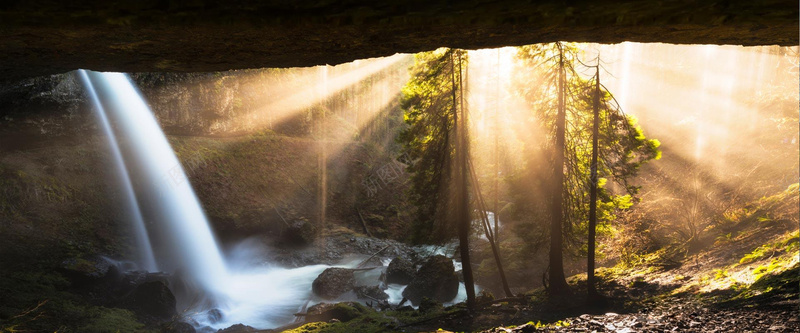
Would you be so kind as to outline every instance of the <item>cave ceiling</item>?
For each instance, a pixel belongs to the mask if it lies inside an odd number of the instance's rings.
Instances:
[[[0,78],[11,79],[66,72],[78,68],[108,71],[141,72],[163,71],[196,72],[265,67],[291,67],[342,63],[357,59],[423,51],[445,46],[469,49],[561,41],[612,43],[625,41],[687,44],[798,45],[798,4],[796,0],[660,1],[609,1],[603,0],[541,1],[476,0],[466,1],[410,0],[294,1],[290,0],[250,1],[164,0],[74,0],[70,1],[0,0]]]

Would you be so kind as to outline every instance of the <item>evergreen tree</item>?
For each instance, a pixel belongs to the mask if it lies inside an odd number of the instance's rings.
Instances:
[[[429,243],[450,239],[457,235],[453,232],[454,217],[450,209],[454,204],[454,190],[453,186],[455,150],[456,139],[453,132],[455,123],[453,110],[456,106],[453,94],[458,94],[451,78],[454,67],[450,60],[454,50],[440,49],[435,51],[420,53],[415,56],[415,63],[411,70],[411,78],[403,90],[403,99],[401,103],[407,128],[400,132],[399,139],[403,146],[402,151],[412,162],[408,168],[411,181],[410,200],[416,208],[416,217],[411,238],[415,243]]]
[[[408,169],[411,175],[411,200],[417,208],[417,217],[414,228],[413,240],[417,242],[436,242],[453,239],[452,229],[457,231],[464,281],[467,294],[467,307],[473,308],[475,296],[469,248],[469,232],[472,218],[469,206],[469,184],[467,123],[463,92],[466,52],[461,50],[440,49],[435,51],[418,54],[411,70],[412,78],[403,90],[404,96],[402,104],[408,128],[401,132],[399,139],[403,144],[403,151],[413,162]]]
[[[558,43],[520,47],[517,55],[524,68],[517,73],[527,76],[520,80],[527,83],[520,90],[533,111],[532,121],[539,122],[547,131],[529,141],[526,150],[540,159],[529,160],[525,176],[528,186],[538,187],[528,191],[517,191],[515,198],[521,211],[516,215],[547,216],[548,224],[542,224],[544,218],[538,221],[542,227],[549,230],[550,252],[549,275],[549,291],[552,296],[559,296],[569,292],[563,273],[563,251],[582,252],[585,236],[588,231],[588,216],[591,188],[596,186],[598,202],[597,212],[600,222],[611,220],[615,209],[628,209],[638,188],[628,182],[643,163],[660,156],[658,140],[647,140],[633,118],[623,114],[613,102],[613,97],[604,89],[597,91],[590,81],[582,77],[576,69],[579,51],[575,45]],[[599,93],[599,117],[597,174],[605,176],[593,184],[591,180],[592,161],[593,104],[595,93]],[[609,178],[622,190],[615,194],[604,188]],[[539,201],[535,203],[521,203],[530,200]]]

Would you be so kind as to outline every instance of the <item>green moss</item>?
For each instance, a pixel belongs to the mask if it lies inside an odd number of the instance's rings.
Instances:
[[[147,332],[130,311],[113,308],[98,307],[88,304],[84,298],[66,291],[70,284],[62,275],[55,273],[51,267],[31,265],[20,270],[0,273],[0,332],[30,331],[41,332],[69,331],[78,332]]]
[[[730,276],[727,270],[725,269],[715,269],[714,272],[714,279],[717,280],[722,280],[726,279]]]
[[[756,282],[749,286],[740,289],[736,295],[730,299],[735,300],[755,300],[757,298],[775,297],[789,299],[796,299],[797,295],[800,290],[800,265],[796,264],[794,266],[775,274],[766,274],[767,268],[762,271],[766,272],[760,276]]]
[[[762,278],[764,275],[774,273],[782,272],[789,268],[787,266],[789,261],[783,258],[776,258],[771,260],[768,264],[761,265],[757,267],[753,270],[753,275],[758,279]]]
[[[798,237],[798,231],[795,231],[788,234],[778,241],[762,245],[752,251],[741,258],[739,262],[741,264],[745,264],[757,261],[769,256],[773,256],[777,253],[797,251],[800,247],[800,237]]]
[[[314,322],[312,323],[308,323],[300,327],[290,330],[283,332],[286,333],[307,333],[320,332],[332,324],[321,322]]]
[[[336,306],[357,316],[346,322],[325,323],[321,322],[309,323],[288,332],[297,333],[315,332],[326,333],[372,332],[395,332],[399,330],[400,326],[414,323],[423,322],[432,318],[448,314],[453,314],[464,310],[462,307],[456,306],[447,308],[440,311],[433,311],[425,313],[421,313],[418,311],[386,311],[378,312],[359,304],[356,305],[341,303]]]
[[[79,329],[81,332],[94,333],[102,333],[111,332],[126,333],[145,332],[144,325],[138,322],[132,312],[127,310],[115,308],[94,307],[89,309],[88,313],[89,319],[89,323]]]

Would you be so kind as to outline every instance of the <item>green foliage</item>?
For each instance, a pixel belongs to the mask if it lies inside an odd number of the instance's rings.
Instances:
[[[619,211],[628,209],[634,204],[639,188],[629,182],[637,175],[640,166],[649,161],[660,158],[659,141],[646,138],[636,119],[622,113],[609,92],[601,87],[600,99],[599,158],[598,167],[599,183],[595,185],[590,182],[593,122],[593,107],[594,79],[587,79],[578,73],[579,50],[575,44],[554,43],[525,46],[518,48],[517,57],[521,65],[515,70],[518,92],[528,103],[534,115],[527,118],[532,128],[540,125],[544,130],[525,141],[526,154],[536,157],[530,159],[525,168],[507,179],[515,209],[512,216],[528,225],[526,238],[533,239],[536,234],[545,234],[535,229],[547,229],[548,214],[549,180],[552,175],[552,162],[555,133],[551,130],[555,127],[557,103],[557,84],[559,76],[559,63],[563,61],[565,70],[566,112],[565,172],[564,189],[566,243],[573,255],[585,254],[585,237],[588,225],[589,193],[592,186],[598,187],[598,236],[608,235],[612,230],[607,224],[616,218]],[[614,187],[621,190],[612,190],[609,182],[616,183]]]
[[[452,234],[448,227],[450,218],[447,210],[450,205],[451,167],[454,156],[455,140],[453,135],[454,119],[453,111],[456,106],[453,96],[458,93],[460,88],[454,82],[460,79],[461,70],[456,63],[466,61],[466,52],[452,49],[439,49],[435,51],[420,53],[415,56],[415,64],[411,69],[411,78],[403,89],[403,98],[401,104],[407,126],[399,135],[398,140],[403,146],[402,150],[414,163],[408,167],[411,178],[410,200],[418,210],[412,240],[418,242],[430,242],[449,238]]]

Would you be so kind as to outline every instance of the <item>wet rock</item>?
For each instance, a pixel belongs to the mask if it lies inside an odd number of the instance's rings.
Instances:
[[[401,284],[405,285],[410,283],[414,277],[416,271],[414,266],[412,262],[406,259],[399,257],[395,257],[389,264],[386,270],[386,283],[390,283]]]
[[[343,302],[334,304],[326,303],[321,303],[313,306],[308,309],[306,317],[306,322],[314,322],[323,321],[328,322],[332,320],[337,320],[342,322],[346,322],[356,318],[372,310],[359,303],[355,302]]]
[[[216,331],[219,333],[250,333],[257,332],[258,330],[250,326],[245,325],[241,324],[236,324],[227,328]]]
[[[98,283],[102,280],[113,277],[112,275],[117,275],[118,271],[110,261],[100,256],[86,258],[71,258],[62,262],[60,267],[65,276],[77,287],[81,287]]]
[[[161,281],[152,281],[139,284],[124,300],[124,305],[138,314],[163,319],[167,319],[177,315],[176,306],[176,300],[173,294],[165,283]]]
[[[440,255],[436,255],[427,259],[416,273],[413,279],[403,292],[403,296],[416,305],[420,303],[423,296],[428,297],[441,302],[448,302],[455,298],[458,292],[459,282],[458,277],[455,272],[452,260]]]
[[[393,240],[389,240],[367,237],[354,236],[344,234],[340,235],[332,235],[319,242],[324,242],[324,246],[311,246],[299,248],[285,247],[277,249],[271,254],[276,262],[288,266],[301,266],[319,264],[335,265],[336,263],[341,262],[344,257],[350,255],[371,256],[383,248],[384,250],[380,252],[380,257],[399,257],[408,258],[415,252],[407,245]]]
[[[382,290],[379,286],[358,286],[354,288],[354,289],[358,297],[373,300],[379,301],[388,300],[389,295]]]
[[[210,323],[216,323],[222,320],[223,319],[223,315],[221,311],[220,310],[215,308],[208,311],[207,316],[208,319]]]
[[[326,299],[334,299],[338,297],[342,294],[353,289],[355,281],[353,271],[345,268],[328,268],[321,273],[312,283],[312,291],[319,296]]]
[[[195,329],[192,325],[185,322],[176,321],[172,322],[166,324],[161,327],[161,331],[165,333],[196,333]]]
[[[305,320],[306,322],[327,321],[334,317],[328,313],[333,309],[334,303],[319,303],[308,308],[306,312]]]

